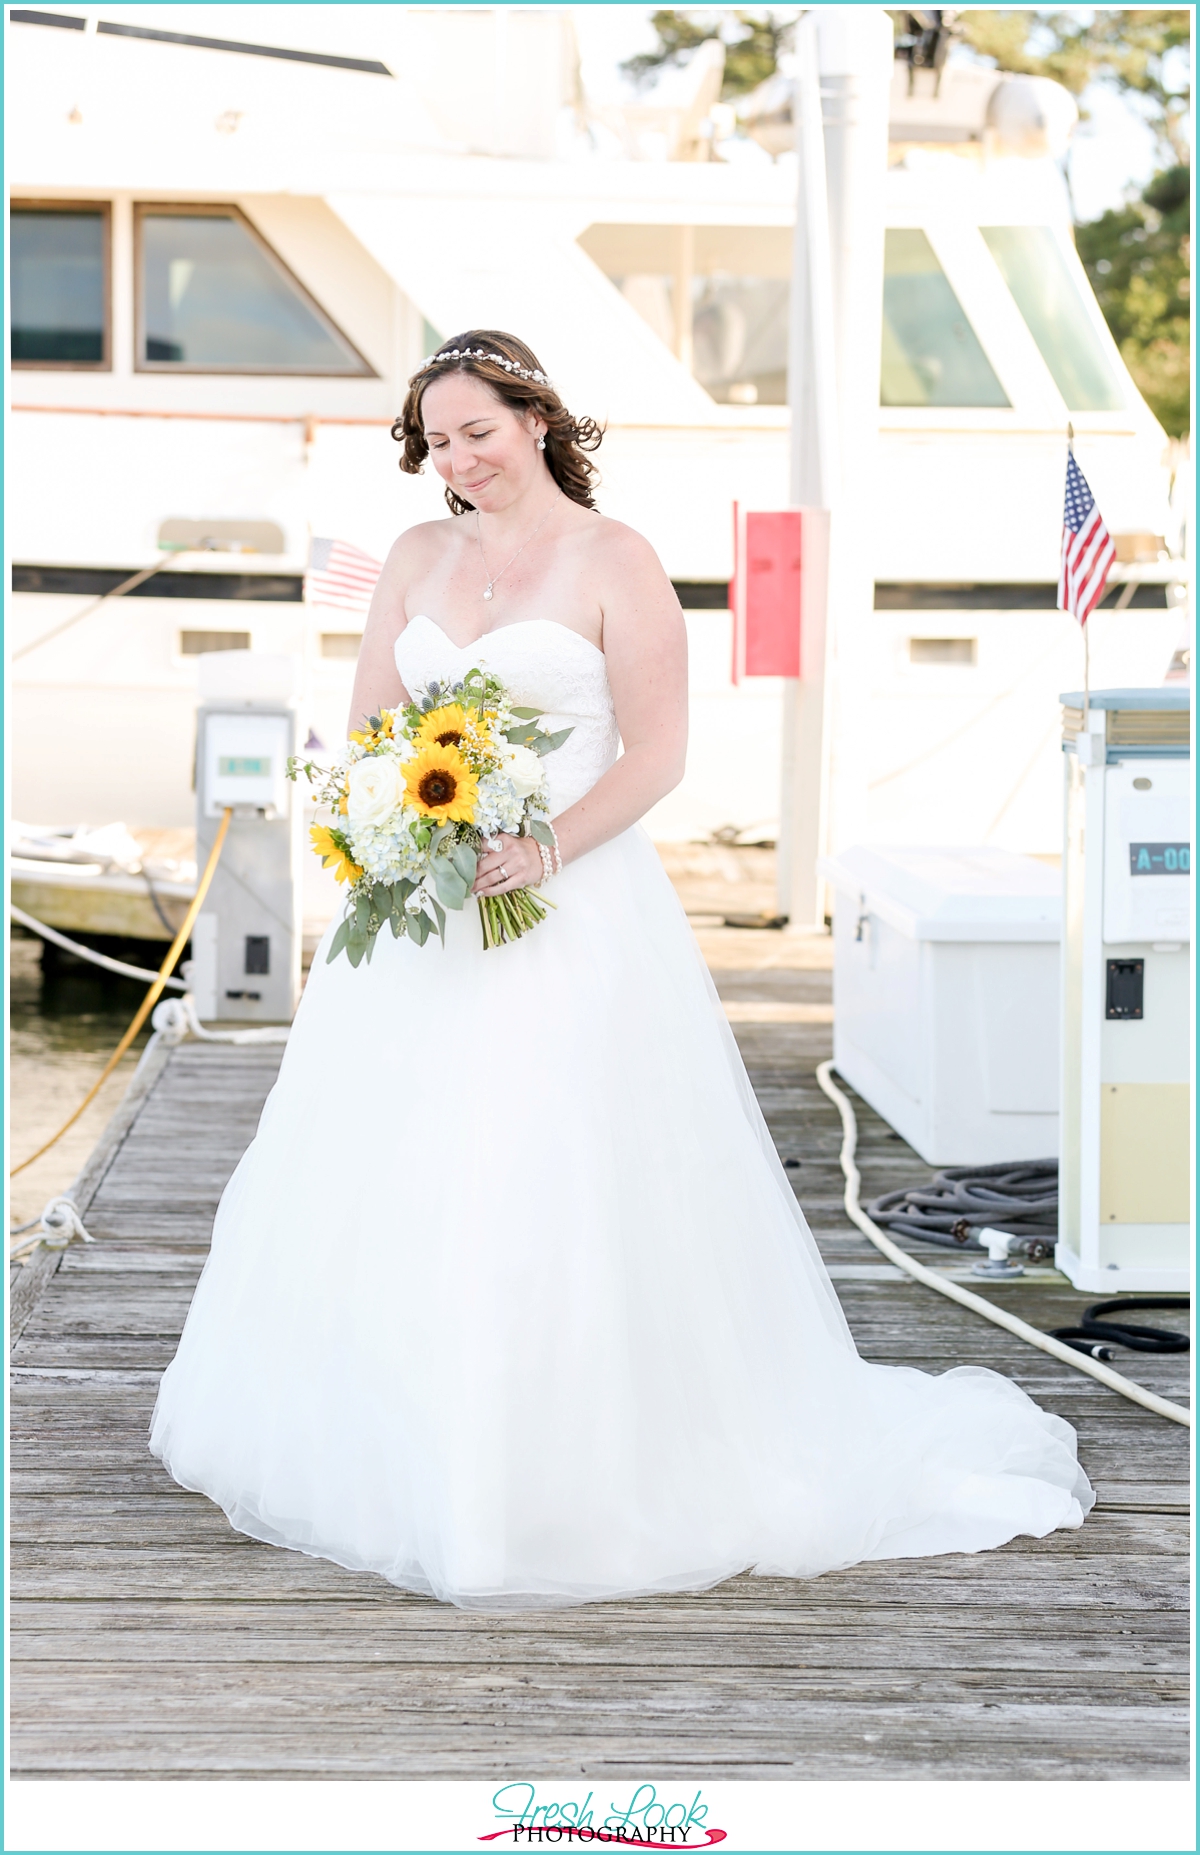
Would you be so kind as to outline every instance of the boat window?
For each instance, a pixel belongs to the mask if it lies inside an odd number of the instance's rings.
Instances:
[[[359,632],[335,632],[320,634],[320,653],[323,658],[356,661],[361,647],[363,634]]]
[[[909,639],[909,661],[915,665],[951,664],[956,665],[975,665],[978,641],[972,637],[913,637]]]
[[[630,304],[718,403],[783,405],[787,403],[787,358],[792,236],[790,227],[598,223],[587,228],[577,241]]]
[[[14,366],[106,368],[109,364],[107,323],[108,205],[27,205],[14,201],[11,208],[11,358]]]
[[[1002,407],[1010,404],[923,230],[903,227],[886,231],[880,402],[885,407]]]
[[[1125,400],[1054,232],[1048,225],[981,227],[982,234],[1069,410],[1120,410]]]
[[[789,296],[789,281],[769,277],[715,274],[694,280],[692,309],[693,374],[714,400],[720,403],[786,405]]]
[[[138,208],[140,290],[138,356],[139,369],[183,369],[192,371],[369,375],[370,367],[235,208]]]
[[[179,634],[179,655],[195,656],[208,653],[231,651],[248,651],[251,647],[251,633],[243,631],[197,630],[182,630]]]

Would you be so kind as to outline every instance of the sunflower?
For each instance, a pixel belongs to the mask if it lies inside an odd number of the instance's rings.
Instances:
[[[426,744],[403,766],[407,801],[419,812],[440,822],[471,822],[478,795],[476,775],[454,745]]]
[[[425,715],[413,738],[414,742],[419,748],[429,746],[460,748],[470,718],[462,706],[456,702],[433,709]]]
[[[328,827],[314,826],[309,830],[313,851],[320,856],[325,867],[331,867],[336,880],[340,883],[348,880],[352,882],[358,880],[363,874],[362,869],[356,865],[336,836]]]

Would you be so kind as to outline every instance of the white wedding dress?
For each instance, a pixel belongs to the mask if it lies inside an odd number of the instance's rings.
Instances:
[[[1080,1523],[1095,1497],[1076,1460],[1074,1431],[998,1373],[965,1366],[938,1377],[861,1361],[757,1104],[713,986],[652,843],[639,825],[568,866],[549,891],[557,910],[519,943],[484,952],[475,904],[448,918],[445,949],[382,935],[370,966],[317,956],[257,1135],[227,1186],[179,1349],[160,1386],[149,1445],[177,1482],[218,1502],[235,1529],[472,1609],[514,1610],[709,1586],[739,1571],[805,1577],[865,1560],[975,1551]],[[554,813],[581,797],[613,761],[619,744],[603,654],[579,635],[547,620],[511,624],[462,650],[429,618],[413,619],[397,641],[397,663],[409,691],[484,663],[572,736],[547,762]]]

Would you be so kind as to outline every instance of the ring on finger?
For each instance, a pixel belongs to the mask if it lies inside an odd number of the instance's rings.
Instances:
[[[509,874],[505,865],[501,864],[499,867],[499,875],[503,880],[507,880]]]

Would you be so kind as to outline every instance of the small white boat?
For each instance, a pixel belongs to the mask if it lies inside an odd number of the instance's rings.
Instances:
[[[135,837],[122,822],[95,829],[86,826],[42,827],[14,822],[11,831],[11,891],[13,903],[29,916],[61,931],[168,942],[175,937],[196,887],[196,864],[187,850],[188,831],[142,832]]]

